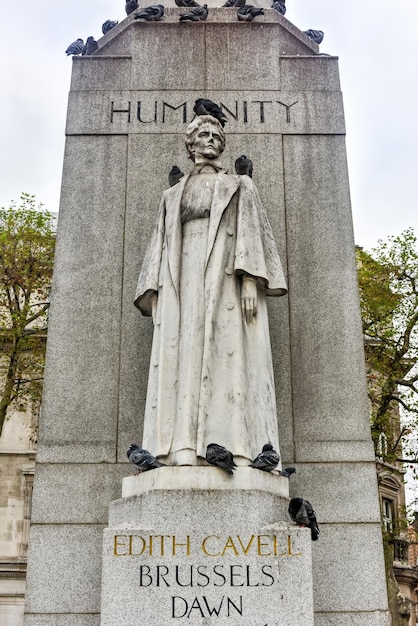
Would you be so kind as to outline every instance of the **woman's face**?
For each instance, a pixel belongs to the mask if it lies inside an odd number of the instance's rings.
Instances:
[[[195,156],[203,156],[209,159],[214,159],[219,157],[223,150],[222,139],[217,128],[209,123],[207,123],[202,125],[196,134],[192,147]]]

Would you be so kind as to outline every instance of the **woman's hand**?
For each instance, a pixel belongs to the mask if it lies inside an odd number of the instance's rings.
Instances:
[[[243,275],[242,279],[241,296],[241,305],[243,317],[245,318],[247,323],[252,322],[257,312],[257,283],[255,278],[251,276],[247,275]]]

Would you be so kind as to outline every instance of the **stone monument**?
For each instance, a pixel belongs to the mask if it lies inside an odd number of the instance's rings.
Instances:
[[[236,9],[216,7],[216,0],[210,0],[206,22],[179,23],[182,10],[169,0],[162,21],[141,24],[131,14],[102,38],[94,55],[74,59],[67,123],[67,133],[43,403],[33,500],[25,626],[130,626],[144,620],[162,626],[173,623],[261,626],[385,626],[389,624],[373,449],[370,434],[344,137],[344,120],[336,57],[320,55],[318,45],[265,3],[264,14],[249,24],[237,20]],[[228,120],[222,165],[233,174],[235,158],[246,153],[254,162],[254,180],[277,244],[289,291],[285,298],[268,298],[272,358],[278,418],[270,437],[279,444],[282,462],[298,468],[291,480],[243,466],[255,451],[236,441],[239,465],[232,478],[218,468],[200,465],[206,438],[199,440],[192,463],[169,448],[154,450],[171,464],[135,477],[125,455],[131,442],[142,442],[143,416],[152,416],[154,399],[147,392],[149,368],[157,381],[161,362],[152,351],[152,323],[142,318],[132,302],[140,270],[157,218],[157,209],[173,164],[190,171],[183,136],[194,117],[193,104],[199,96],[218,102]],[[292,525],[286,513],[289,493],[309,499],[315,507],[321,531],[320,539],[312,544],[308,530]],[[145,423],[145,441],[155,441],[150,423]],[[240,178],[248,193],[254,188],[245,175]],[[160,312],[154,301],[155,323]]]

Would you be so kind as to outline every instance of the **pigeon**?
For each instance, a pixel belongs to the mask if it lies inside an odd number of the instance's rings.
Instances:
[[[72,55],[78,55],[83,53],[84,47],[84,43],[83,39],[79,38],[78,39],[70,44],[66,50],[66,52],[67,56]]]
[[[155,5],[149,6],[143,9],[138,13],[135,14],[134,19],[144,19],[147,21],[160,21],[164,14],[165,10],[163,5],[159,4],[160,5]]]
[[[322,43],[324,36],[324,32],[319,30],[317,30],[309,29],[310,30],[304,31],[302,31],[316,43],[318,44],[318,45]]]
[[[102,31],[103,35],[104,35],[117,25],[120,22],[116,21],[108,20],[102,24]]]
[[[253,164],[250,158],[244,155],[242,155],[236,159],[235,164],[235,170],[238,175],[247,175],[252,178],[253,170]]]
[[[126,14],[129,16],[132,12],[139,8],[138,0],[127,0],[125,7]]]
[[[175,0],[175,2],[178,7],[185,8],[201,7],[200,3],[199,5],[195,0]]]
[[[139,447],[138,445],[132,444],[127,452],[127,457],[131,464],[137,469],[138,473],[140,473],[161,467],[166,465],[160,462],[148,451]]]
[[[319,536],[319,529],[314,511],[311,505],[308,501],[298,497],[295,497],[290,500],[288,511],[291,518],[296,524],[310,528],[312,541],[316,541]]]
[[[233,471],[236,466],[235,462],[234,462],[232,453],[224,447],[214,443],[212,443],[207,446],[206,459],[208,463],[219,467],[225,470],[228,474],[232,475]]]
[[[200,7],[196,7],[187,12],[180,15],[179,19],[181,22],[186,21],[205,21],[208,15],[208,11],[207,4],[205,4]]]
[[[269,443],[263,446],[262,451],[254,460],[249,466],[263,471],[270,472],[276,468],[280,460],[279,454],[274,450],[272,445]]]
[[[275,0],[272,5],[272,8],[276,10],[278,12],[283,15],[285,15],[286,11],[285,0]]]
[[[221,6],[229,8],[230,7],[238,7],[238,8],[242,7],[246,4],[246,0],[227,0],[227,2],[223,5]]]
[[[172,187],[180,181],[180,180],[184,175],[184,174],[179,168],[177,165],[173,165],[168,175],[168,179],[169,181],[170,187]]]
[[[239,21],[252,21],[256,17],[260,15],[264,15],[263,9],[255,7],[251,5],[246,5],[238,9],[237,16]]]
[[[218,120],[224,128],[227,119],[222,110],[217,104],[212,101],[208,99],[202,98],[198,98],[195,103],[193,110],[197,115],[210,115]]]
[[[89,36],[86,41],[83,52],[82,53],[83,56],[93,54],[98,48],[98,44],[96,40],[91,36]]]
[[[288,478],[290,478],[290,476],[296,472],[296,468],[292,467],[288,467],[281,470],[281,476]]]

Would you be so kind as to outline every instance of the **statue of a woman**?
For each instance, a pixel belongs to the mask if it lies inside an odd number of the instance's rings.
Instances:
[[[280,296],[286,294],[286,285],[274,238],[254,184],[248,176],[228,175],[218,162],[225,145],[224,129],[214,117],[205,115],[196,118],[187,128],[186,145],[194,164],[192,171],[173,187],[164,192],[156,225],[140,273],[135,303],[144,315],[153,316],[154,332],[145,413],[143,445],[161,460],[173,465],[198,465],[204,463],[207,444],[214,442],[232,450],[237,465],[247,465],[269,441],[279,450],[276,405],[266,303],[266,296]]]

